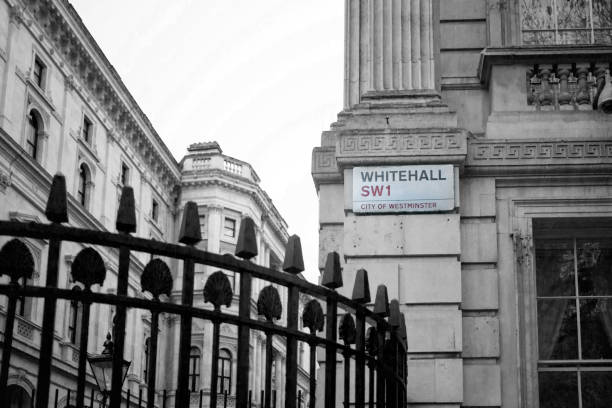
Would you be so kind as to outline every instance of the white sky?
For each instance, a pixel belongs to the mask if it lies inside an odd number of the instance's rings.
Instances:
[[[310,173],[312,147],[320,145],[320,133],[329,127],[342,107],[343,49],[343,0],[106,0],[70,0],[85,24],[136,100],[178,161],[183,157],[190,143],[216,140],[226,154],[250,163],[262,179],[261,186],[266,190],[289,225],[289,231],[301,237],[308,279],[316,282],[318,247],[318,200]]]

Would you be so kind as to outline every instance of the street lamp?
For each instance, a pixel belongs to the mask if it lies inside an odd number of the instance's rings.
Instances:
[[[102,404],[105,408],[105,403],[107,398],[110,394],[112,386],[113,356],[113,348],[114,344],[111,338],[111,334],[107,333],[106,340],[103,344],[104,348],[101,354],[88,356],[88,360],[95,379],[102,396]],[[131,362],[124,360],[122,362],[122,372],[123,376],[121,384],[124,382]]]

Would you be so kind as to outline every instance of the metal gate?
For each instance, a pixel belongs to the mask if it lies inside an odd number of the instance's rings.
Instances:
[[[351,300],[334,291],[343,285],[338,253],[329,254],[320,286],[306,282],[294,275],[304,270],[299,237],[291,236],[288,243],[282,272],[254,264],[249,260],[258,254],[254,222],[246,217],[241,224],[235,256],[216,254],[194,248],[201,239],[197,205],[191,201],[185,206],[179,238],[180,245],[133,237],[131,233],[137,231],[133,189],[123,187],[116,223],[117,233],[84,229],[61,225],[68,222],[64,176],[55,175],[45,213],[50,224],[0,221],[0,236],[14,237],[0,249],[0,276],[7,275],[11,283],[0,285],[0,294],[8,297],[0,374],[0,405],[9,406],[7,388],[17,301],[26,297],[44,298],[43,318],[35,395],[35,408],[47,408],[53,397],[49,394],[57,299],[76,301],[82,305],[81,348],[87,346],[90,306],[95,303],[111,305],[116,308],[112,340],[105,344],[106,353],[112,356],[112,383],[109,394],[109,407],[114,408],[125,406],[130,396],[122,387],[127,307],[151,311],[150,368],[147,373],[147,396],[140,396],[140,403],[147,407],[162,406],[162,402],[155,400],[157,333],[159,314],[164,313],[180,316],[180,331],[178,373],[175,407],[189,407],[191,394],[188,384],[188,375],[193,318],[207,320],[213,323],[212,374],[210,380],[210,407],[216,407],[226,396],[217,396],[217,365],[220,323],[236,325],[238,333],[235,407],[248,407],[251,402],[249,379],[249,338],[251,329],[266,333],[266,347],[264,407],[271,408],[272,336],[280,336],[286,340],[285,408],[304,406],[297,392],[297,341],[310,345],[310,390],[309,407],[336,408],[340,403],[336,396],[336,371],[339,358],[343,365],[343,407],[405,407],[407,370],[405,323],[397,301],[388,302],[386,287],[378,286],[373,307],[367,308],[371,303],[367,272],[362,269],[357,272]],[[106,272],[100,255],[91,247],[84,248],[74,259],[71,271],[73,279],[83,285],[83,291],[58,288],[58,273],[61,244],[65,241],[118,249],[118,270],[116,294],[90,291],[93,284],[103,286]],[[238,315],[222,311],[232,302],[232,288],[222,271],[211,274],[204,287],[204,299],[214,305],[214,310],[193,307],[194,267],[197,263],[233,271],[240,274]],[[48,240],[48,257],[45,286],[31,286],[24,284],[33,273],[33,260],[28,248],[19,238],[32,238]],[[151,254],[152,260],[147,264],[141,277],[142,289],[151,294],[151,299],[127,297],[130,257],[132,251]],[[180,304],[160,301],[159,295],[171,293],[173,282],[168,266],[154,256],[172,258],[182,261],[182,296]],[[87,349],[79,351],[75,407],[94,406],[94,400],[85,396]],[[317,348],[324,350],[324,402],[315,406]],[[252,278],[258,278],[271,283],[258,294],[257,311],[265,320],[251,318]],[[299,330],[299,293],[312,297],[302,313],[303,326],[309,333]],[[277,290],[272,284],[286,286],[288,293],[287,302],[283,306]],[[285,309],[287,325],[274,324],[274,320],[279,318]]]

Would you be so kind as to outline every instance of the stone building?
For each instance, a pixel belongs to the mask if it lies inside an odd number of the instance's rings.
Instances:
[[[259,221],[261,250],[257,263],[264,265],[278,265],[283,256],[287,235],[286,224],[265,192],[259,187],[257,175],[248,163],[221,155],[220,148],[204,151],[206,145],[196,145],[179,165],[90,34],[73,7],[65,0],[0,0],[0,220],[47,222],[44,212],[53,174],[60,172],[66,177],[70,225],[84,228],[115,231],[115,220],[122,186],[133,186],[137,213],[137,230],[135,236],[176,243],[184,202],[193,198],[200,206],[205,238],[201,245],[207,250],[232,252],[241,217],[248,215]],[[43,303],[39,298],[19,301],[9,379],[15,407],[28,407],[36,389],[37,364]],[[80,328],[80,306],[76,303],[58,300],[49,407],[54,406],[56,391],[60,408],[74,403]],[[124,386],[133,396],[146,395],[145,375],[150,331],[150,312],[130,308],[127,315],[125,357],[131,364]],[[164,351],[178,348],[177,321],[166,316],[161,319],[158,360],[169,367],[158,371],[157,390],[169,389],[167,403],[172,402],[177,374],[173,354]],[[201,354],[189,371],[194,384],[191,390],[208,392],[210,373],[210,330],[196,325],[192,345]],[[113,310],[110,306],[95,304],[92,308],[87,352],[100,353],[107,332],[111,331]],[[35,260],[35,272],[31,285],[45,285],[48,242],[41,240],[24,240]],[[70,264],[83,245],[65,242],[62,246],[59,282],[60,288],[71,288]],[[143,297],[139,277],[150,258],[148,254],[136,253],[132,256],[128,296]],[[226,327],[231,333],[223,337],[227,353],[222,354],[226,388],[234,394],[235,360],[232,354],[232,327]],[[112,292],[116,286],[118,255],[116,251],[98,248],[106,264],[107,274],[102,290]],[[277,387],[280,391],[284,360],[284,345],[279,341],[275,346]],[[252,377],[259,380],[262,364],[262,339],[253,334],[253,349],[258,351]],[[197,300],[201,303],[201,288],[209,271],[197,270]],[[4,327],[7,300],[3,295],[0,299],[0,327]],[[176,288],[180,288],[180,265],[170,264]],[[96,387],[93,377],[88,376],[86,396]],[[306,372],[300,372],[300,384],[304,388]],[[0,246],[6,242],[7,237],[0,237]],[[200,165],[195,158],[204,156]]]
[[[408,337],[408,401],[411,406],[595,407],[612,405],[612,336],[609,299],[612,294],[612,131],[610,67],[612,60],[612,5],[611,1],[511,0],[351,0],[346,2],[344,108],[313,150],[312,172],[320,203],[320,268],[331,250],[342,254],[345,282],[351,282],[358,267],[369,271],[370,285],[387,284],[390,298],[397,298],[406,317]]]

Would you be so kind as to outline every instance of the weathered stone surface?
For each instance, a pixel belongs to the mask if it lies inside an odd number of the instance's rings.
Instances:
[[[356,216],[348,213],[345,222],[344,255],[349,256],[383,256],[454,255],[460,253],[459,221],[459,214],[428,214],[418,215],[414,214],[390,216],[386,215]]]
[[[498,293],[498,274],[496,269],[463,269],[461,273],[462,275],[462,310],[488,310],[499,308]]]
[[[323,184],[319,186],[319,224],[332,223],[343,223],[344,219],[344,192],[342,184]]]
[[[450,305],[432,306],[407,306],[403,305],[401,309],[404,313],[406,317],[406,325],[408,337],[409,352],[461,352],[462,348],[462,334],[461,311],[455,306]]]
[[[460,403],[463,399],[463,384],[462,359],[444,359],[422,358],[414,357],[408,359],[408,402],[431,403]]]
[[[462,329],[463,339],[463,357],[499,357],[500,353],[499,342],[499,318],[490,316],[464,316]]]
[[[375,288],[380,284],[387,284],[390,298],[397,298],[402,304],[409,303],[461,303],[461,277],[460,264],[454,256],[433,258],[426,257],[370,259],[364,258],[349,258],[343,272],[343,277],[346,282],[353,282],[357,269],[362,268],[368,270],[368,276],[371,288]]]
[[[501,380],[500,367],[496,364],[472,364],[466,363],[463,367],[464,406],[501,406]]]
[[[466,178],[460,180],[460,215],[466,217],[494,217],[496,213],[495,202],[495,178]]]
[[[339,252],[341,261],[343,258],[342,251],[343,225],[326,225],[321,227],[319,234],[319,269],[323,269],[325,265],[327,254],[334,251]]]
[[[496,225],[492,219],[464,219],[461,223],[461,261],[473,263],[493,263],[497,262],[497,238]]]
[[[440,3],[440,19],[443,20],[484,19],[486,16],[486,7],[485,0],[445,0]]]

